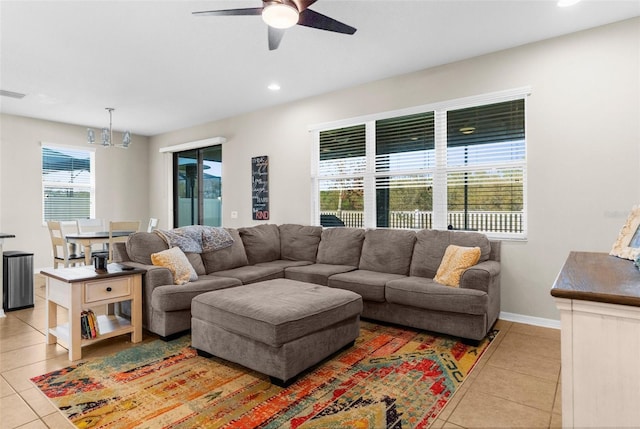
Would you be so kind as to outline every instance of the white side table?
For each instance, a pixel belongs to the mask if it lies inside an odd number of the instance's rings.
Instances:
[[[142,275],[145,271],[140,269],[124,270],[120,264],[109,264],[106,272],[98,272],[89,266],[57,269],[47,269],[40,271],[46,278],[46,302],[47,322],[46,341],[48,345],[58,343],[69,349],[69,360],[81,360],[81,347],[112,337],[130,333],[132,343],[139,343],[142,339]],[[83,339],[81,335],[81,311],[107,304],[107,314],[98,316],[99,336],[92,339]],[[131,320],[115,315],[112,304],[131,300]],[[69,324],[57,325],[57,307],[67,308],[69,313]]]

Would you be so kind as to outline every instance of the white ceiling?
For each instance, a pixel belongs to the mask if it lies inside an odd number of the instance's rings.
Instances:
[[[392,76],[419,70],[625,19],[640,15],[640,0],[587,0],[568,8],[558,8],[555,0],[466,0],[402,0],[320,0],[310,8],[359,29],[353,37],[299,26],[288,29],[278,51],[268,51],[267,28],[259,16],[193,17],[191,11],[261,6],[261,0],[157,1],[50,0],[46,1],[2,0],[0,4],[0,89],[27,94],[22,100],[0,97],[0,112],[100,128],[109,123],[105,107],[114,107],[113,128],[143,135],[154,135]],[[283,88],[278,92],[268,91],[267,85],[277,81]]]

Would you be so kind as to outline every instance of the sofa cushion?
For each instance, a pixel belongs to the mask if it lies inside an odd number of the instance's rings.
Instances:
[[[229,331],[274,347],[277,347],[350,318],[356,317],[362,312],[362,299],[357,295],[346,291],[334,290],[322,286],[303,283],[285,279],[280,279],[237,287],[232,290],[222,290],[200,295],[194,299],[192,306],[192,314],[194,318],[202,320]]]
[[[234,241],[231,246],[222,249],[206,252],[202,254],[203,261],[207,275],[217,271],[228,270],[249,264],[248,261],[244,246],[237,229],[229,228],[227,229]]]
[[[238,267],[226,270],[217,271],[211,274],[212,275],[224,277],[231,277],[239,280],[244,284],[246,284],[273,279],[282,278],[284,277],[284,268],[277,266],[246,265],[244,266]]]
[[[190,282],[180,287],[169,285],[155,287],[151,293],[151,307],[157,311],[166,312],[188,310],[191,308],[191,302],[193,298],[203,293],[215,290],[227,288],[242,285],[238,279],[208,275],[198,277],[196,281]]]
[[[364,270],[403,275],[408,275],[415,239],[415,232],[410,230],[386,229],[372,229],[366,231],[361,256],[359,263],[359,269]]]
[[[390,281],[386,284],[385,295],[387,302],[430,310],[480,315],[488,313],[489,295],[483,292],[473,289],[453,288],[436,283],[431,279],[420,277],[406,277],[406,278]]]
[[[329,277],[333,275],[356,270],[356,266],[343,265],[325,264],[318,263],[310,265],[290,267],[285,269],[285,278],[310,283],[327,286]]]
[[[479,262],[488,260],[491,250],[491,245],[486,235],[477,232],[438,230],[431,230],[425,229],[417,232],[416,237],[416,242],[411,263],[410,275],[429,278],[434,278],[447,248],[450,244],[467,247],[479,247],[481,251]]]
[[[440,265],[434,278],[435,282],[449,286],[456,287],[460,286],[460,277],[464,271],[477,263],[480,257],[480,247],[466,247],[453,245],[449,245],[446,250]]]
[[[202,275],[206,274],[206,270],[204,264],[202,260],[201,254],[197,253],[186,252],[185,254],[198,275]]]
[[[259,263],[255,266],[272,267],[277,267],[283,270],[289,267],[296,267],[301,266],[312,265],[313,263],[309,261],[298,261],[284,260],[281,259],[273,261]]]
[[[358,266],[361,254],[365,233],[364,229],[354,228],[327,228],[322,231],[321,240],[319,244],[316,262],[322,264],[332,264],[339,265]]]
[[[172,274],[174,284],[181,285],[196,280],[198,276],[195,270],[182,250],[178,247],[174,247],[163,251],[151,254],[152,265],[168,268]]]
[[[364,270],[356,270],[348,272],[332,275],[328,280],[328,286],[352,291],[358,293],[366,301],[385,302],[385,286],[388,281],[405,278],[403,275]]]
[[[316,226],[306,226],[294,224],[284,224],[279,226],[281,253],[281,259],[299,261],[301,260],[306,261],[315,262],[319,243],[321,238],[322,231],[322,227]]]
[[[157,253],[162,251],[168,249],[168,245],[161,237],[154,233],[144,232],[138,232],[130,235],[126,242],[126,250],[131,261],[147,265],[152,265],[151,256],[152,253]]]
[[[280,239],[278,226],[273,224],[263,224],[258,226],[239,228],[238,230],[246,252],[249,264],[253,265],[258,263],[274,261],[280,259]]]

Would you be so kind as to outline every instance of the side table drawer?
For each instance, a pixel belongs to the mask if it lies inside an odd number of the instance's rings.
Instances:
[[[85,284],[85,302],[88,303],[122,297],[131,295],[131,283],[128,277],[117,279],[113,279],[102,281],[96,281]]]

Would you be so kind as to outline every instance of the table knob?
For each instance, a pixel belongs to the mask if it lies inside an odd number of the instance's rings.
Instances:
[[[107,292],[111,292],[112,290],[112,288],[111,287],[107,287],[106,290]]]

